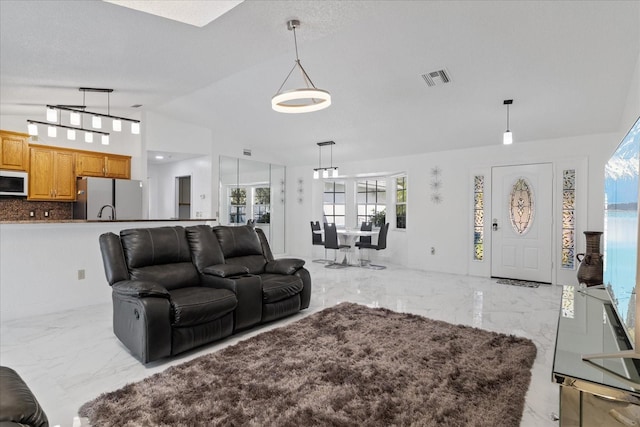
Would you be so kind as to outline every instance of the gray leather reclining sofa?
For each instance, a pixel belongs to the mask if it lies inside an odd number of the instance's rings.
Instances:
[[[112,288],[114,333],[133,355],[143,363],[174,355],[228,336],[237,331],[293,314],[309,306],[311,291],[311,280],[303,260],[290,258],[275,260],[263,231],[249,226],[229,227],[224,226],[212,227],[201,225],[186,228],[179,226],[122,230],[120,234],[106,233],[100,236],[99,240],[107,281]]]
[[[0,427],[48,427],[49,423],[46,415],[33,393],[16,371],[8,367],[0,366]]]

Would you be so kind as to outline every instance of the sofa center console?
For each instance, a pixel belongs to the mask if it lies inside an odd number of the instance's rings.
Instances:
[[[635,353],[623,330],[607,291],[603,289],[590,288],[582,289],[576,286],[565,286],[563,290],[554,357],[552,380],[560,386],[560,423],[561,427],[576,426],[586,427],[593,426],[640,426],[640,353]]]

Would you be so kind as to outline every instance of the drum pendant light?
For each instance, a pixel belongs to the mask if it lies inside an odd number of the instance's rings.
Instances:
[[[326,108],[331,105],[331,96],[329,92],[323,89],[319,89],[314,85],[306,71],[299,60],[296,33],[296,28],[300,27],[300,20],[291,20],[287,22],[288,30],[293,31],[296,56],[294,65],[278,90],[276,94],[272,98],[272,107],[275,111],[285,113],[301,113],[317,111]],[[307,87],[304,88],[282,91],[285,84],[293,72],[297,67],[300,71],[303,79]]]

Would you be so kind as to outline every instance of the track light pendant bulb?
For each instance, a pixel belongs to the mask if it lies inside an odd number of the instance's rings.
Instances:
[[[89,143],[93,142],[93,134],[103,135],[101,139],[103,144],[109,144],[109,133],[101,130],[103,127],[103,119],[112,120],[112,125],[113,131],[120,132],[122,129],[122,122],[125,121],[131,123],[131,134],[140,134],[140,120],[116,116],[110,114],[110,94],[114,89],[105,89],[80,87],[79,91],[83,92],[83,105],[46,105],[46,122],[35,120],[27,119],[28,129],[29,135],[38,136],[38,125],[47,125],[47,136],[52,138],[57,137],[57,129],[63,129],[67,130],[66,134],[68,140],[76,140],[77,131],[84,132],[86,142]],[[88,111],[86,108],[86,92],[107,93],[107,113]],[[83,115],[90,116],[90,121],[91,129],[83,127]],[[68,112],[69,124],[62,124],[62,112]]]

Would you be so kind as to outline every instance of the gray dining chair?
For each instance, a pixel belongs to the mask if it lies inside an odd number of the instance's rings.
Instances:
[[[312,236],[312,245],[319,246],[323,246],[325,251],[325,259],[315,259],[311,262],[326,264],[333,262],[327,258],[327,249],[325,246],[325,242],[322,237],[322,234],[320,233],[321,229],[320,225],[318,221],[310,221]]]
[[[357,244],[355,245],[361,250],[366,249],[367,251],[372,250],[380,251],[386,249],[387,243],[387,236],[389,225],[389,223],[385,223],[379,230],[378,239],[376,244],[369,243],[365,243]],[[387,268],[385,267],[387,266],[371,264],[370,261],[360,265],[364,267],[378,270]],[[367,256],[366,260],[369,260],[369,256]]]
[[[338,240],[337,230],[334,223],[325,223],[324,232],[325,248],[335,250],[335,254],[333,262],[329,264],[325,265],[325,268],[343,268],[347,266],[346,264],[340,263],[337,262],[337,255],[340,250],[352,248],[350,247],[352,246],[344,244],[340,244]]]
[[[361,244],[371,244],[372,242],[372,237],[370,236],[360,236],[358,242],[355,243],[355,246],[359,248]],[[372,222],[362,222],[361,225],[360,230],[363,231],[372,231],[373,227],[373,226]],[[370,260],[366,259],[359,258],[358,262],[359,260],[360,265],[362,265],[369,262],[369,261]]]

